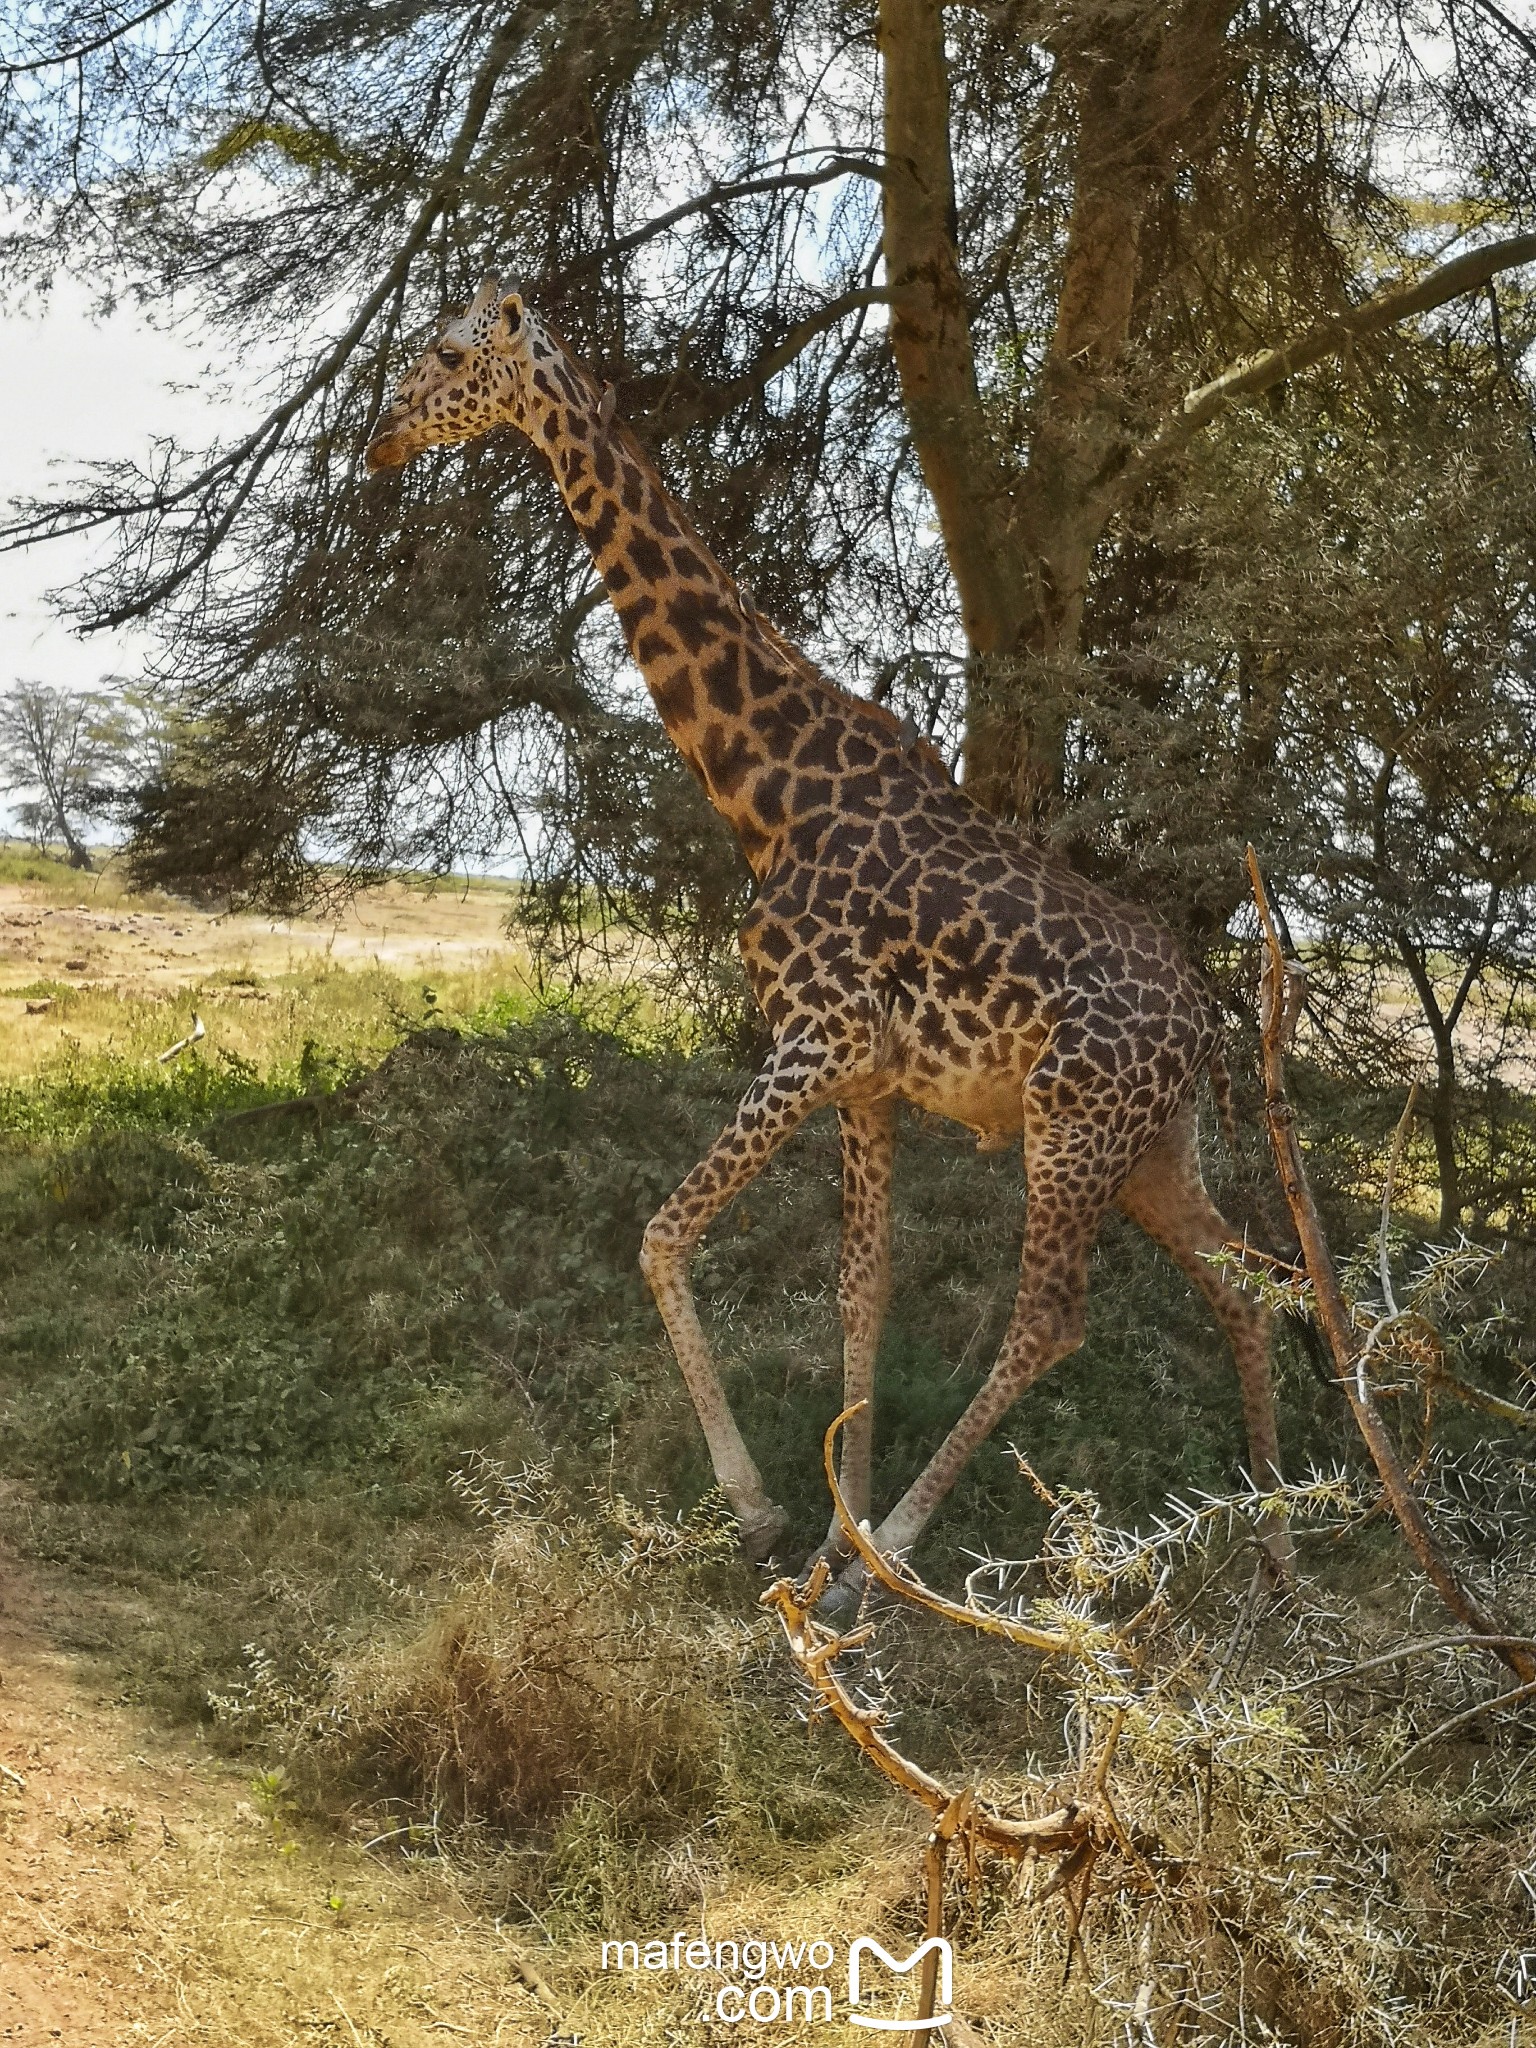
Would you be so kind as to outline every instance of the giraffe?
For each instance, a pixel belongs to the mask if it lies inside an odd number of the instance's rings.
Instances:
[[[1089,1256],[1108,1210],[1117,1206],[1169,1253],[1207,1300],[1235,1355],[1255,1482],[1277,1483],[1280,1465],[1265,1310],[1208,1256],[1232,1236],[1201,1181],[1194,1090],[1204,1072],[1230,1121],[1218,1012],[1208,988],[1155,918],[1087,881],[968,798],[933,747],[885,708],[840,689],[766,621],[709,549],[614,410],[614,398],[516,294],[490,278],[461,317],[446,317],[379,422],[366,451],[370,469],[397,467],[427,448],[514,426],[543,454],[591,555],[670,738],[736,836],[757,884],[738,939],[750,986],[771,1030],[772,1050],[729,1124],[644,1230],[640,1258],[749,1558],[768,1558],[786,1528],[733,1417],[692,1297],[690,1257],[709,1225],[814,1110],[835,1106],[842,1140],[843,1218],[839,1283],[846,1406],[864,1403],[844,1432],[839,1482],[856,1519],[869,1518],[875,1355],[889,1290],[894,1109],[899,1099],[973,1129],[983,1150],[1021,1146],[1028,1189],[1021,1277],[1007,1332],[985,1383],[874,1534],[887,1553],[911,1547],[973,1453],[1030,1384],[1082,1342]],[[1289,1564],[1283,1532],[1266,1540],[1274,1574]],[[836,1518],[823,1549],[846,1558]]]

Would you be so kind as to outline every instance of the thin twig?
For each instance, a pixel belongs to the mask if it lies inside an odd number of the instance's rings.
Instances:
[[[1384,1303],[1390,1315],[1395,1317],[1398,1313],[1390,1269],[1389,1236],[1395,1183],[1407,1134],[1415,1114],[1420,1090],[1416,1079],[1411,1085],[1406,1104],[1396,1128],[1382,1193],[1378,1261]]]
[[[1450,1648],[1479,1648],[1493,1650],[1504,1648],[1536,1650],[1536,1638],[1519,1636],[1487,1637],[1456,1634],[1423,1640],[1351,1665],[1316,1674],[1279,1688],[1281,1695],[1296,1694],[1357,1677],[1409,1660],[1416,1656]]]
[[[1382,1773],[1375,1783],[1378,1790],[1419,1755],[1447,1736],[1484,1715],[1500,1710],[1536,1695],[1536,1677],[1496,1697],[1484,1701],[1445,1720],[1413,1744]]]

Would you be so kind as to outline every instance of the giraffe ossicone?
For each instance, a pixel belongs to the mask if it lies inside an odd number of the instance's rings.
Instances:
[[[844,1151],[840,1292],[846,1404],[865,1403],[844,1433],[839,1479],[856,1519],[868,1518],[875,1359],[889,1288],[894,1104],[900,1099],[970,1127],[985,1150],[1020,1143],[1028,1184],[1023,1269],[1009,1328],[987,1381],[874,1534],[886,1551],[912,1545],[978,1445],[1032,1382],[1081,1342],[1089,1256],[1107,1210],[1118,1206],[1168,1251],[1210,1303],[1236,1358],[1255,1482],[1280,1479],[1266,1311],[1211,1255],[1233,1237],[1203,1186],[1196,1147],[1195,1088],[1206,1071],[1225,1095],[1219,1019],[1208,988],[1155,918],[1095,886],[972,802],[910,722],[837,686],[768,623],[710,551],[594,378],[517,295],[490,278],[410,368],[367,449],[371,468],[397,467],[425,449],[513,426],[547,457],[671,739],[737,837],[758,885],[738,938],[748,978],[773,1035],[773,1051],[724,1132],[646,1227],[640,1256],[748,1553],[767,1556],[785,1528],[733,1417],[693,1300],[688,1266],[703,1232],[813,1110],[836,1107]],[[1289,1547],[1281,1529],[1266,1538],[1272,1567],[1287,1569]]]

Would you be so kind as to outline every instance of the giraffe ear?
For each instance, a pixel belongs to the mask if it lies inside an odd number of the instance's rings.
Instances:
[[[522,328],[524,309],[522,298],[516,293],[511,292],[502,297],[500,304],[500,315],[506,331],[508,335],[514,335]]]

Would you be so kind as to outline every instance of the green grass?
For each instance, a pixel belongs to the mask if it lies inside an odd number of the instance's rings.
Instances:
[[[326,1091],[366,1070],[370,1053],[448,1007],[380,1003],[377,979],[331,976],[296,992],[268,1041],[268,1063],[199,1059],[157,1070],[125,1052],[74,1055],[7,1091],[11,1153],[0,1198],[0,1269],[11,1310],[0,1348],[12,1469],[52,1499],[102,1500],[266,1491],[296,1496],[338,1477],[405,1513],[437,1497],[453,1450],[492,1444],[500,1422],[532,1436],[576,1477],[609,1464],[677,1509],[692,1506],[712,1484],[690,1408],[634,1260],[643,1225],[726,1117],[746,1077],[557,1010],[527,1016],[525,998],[503,991],[463,1017],[465,1031],[407,1047],[344,1114],[324,1113]],[[936,1528],[929,1550],[1028,1545],[1041,1513],[1005,1445],[1013,1437],[1052,1484],[1093,1484],[1114,1512],[1135,1513],[1178,1484],[1226,1485],[1245,1458],[1235,1386],[1224,1349],[1186,1283],[1129,1229],[1112,1225],[1097,1259],[1088,1343],[1021,1403],[1005,1434],[979,1457]],[[747,1432],[806,1549],[825,1525],[819,1439],[838,1406],[840,1340],[835,1307],[836,1135],[821,1119],[719,1223],[697,1263],[697,1286]],[[1018,1167],[916,1124],[903,1135],[894,1295],[881,1361],[876,1497],[892,1501],[981,1383],[1011,1306],[1024,1195]],[[1286,1370],[1291,1456],[1325,1454],[1337,1441],[1334,1411],[1293,1360]],[[226,1121],[241,1110],[314,1094],[317,1112],[253,1123]],[[322,1048],[312,1034],[324,1003],[332,1023],[368,1022]]]
[[[722,1059],[682,1056],[635,1004],[543,1005],[490,974],[421,979],[339,969],[261,981],[268,1002],[238,997],[239,966],[209,972],[195,1002],[230,1002],[219,1043],[158,1067],[174,1005],[77,990],[55,998],[82,1042],[5,1084],[0,1172],[0,1512],[10,1539],[102,1593],[73,1640],[108,1660],[119,1693],[276,1769],[327,1827],[350,1815],[451,1856],[462,1899],[555,1936],[577,1979],[594,1932],[684,1923],[705,1883],[804,1924],[843,1898],[883,1828],[906,1858],[862,1923],[901,1930],[918,1826],[827,1731],[806,1748],[782,1650],[754,1606],[761,1580],[712,1543],[712,1481],[690,1405],[635,1263],[642,1226],[727,1117],[747,1078]],[[1190,1286],[1131,1228],[1112,1221],[1095,1260],[1086,1344],[1029,1393],[966,1475],[918,1554],[934,1581],[956,1587],[971,1552],[1029,1553],[1045,1515],[1007,1448],[1014,1441],[1051,1488],[1091,1490],[1121,1522],[1147,1516],[1169,1492],[1229,1488],[1246,1457],[1231,1362]],[[695,1277],[745,1433],[806,1550],[826,1528],[820,1435],[839,1405],[836,1127],[818,1118],[712,1230]],[[894,1297],[880,1358],[876,1507],[899,1494],[980,1382],[999,1341],[1015,1288],[1025,1189],[1017,1162],[910,1117],[898,1157]],[[905,1708],[900,1741],[946,1774],[1065,1771],[1061,1715],[1015,1657],[901,1621],[883,1623],[880,1654]],[[1326,1655],[1335,1609],[1400,1640],[1411,1586],[1380,1522],[1346,1556],[1313,1550]],[[1286,1462],[1360,1461],[1344,1405],[1293,1332],[1278,1348]],[[998,1889],[967,1927],[1002,2003],[1060,1981],[1060,1949],[1010,1930]],[[1387,1106],[1351,1116],[1314,1083],[1309,1115],[1340,1135],[1330,1206],[1345,1241],[1370,1223],[1348,1206]],[[1463,1856],[1482,1819],[1451,1799],[1392,1819],[1399,1856]],[[612,1521],[618,1495],[665,1531],[694,1514],[699,1550],[637,1571]],[[493,1467],[543,1471],[485,1526],[462,1482]],[[1244,1828],[1269,1796],[1258,1776],[1226,1794]],[[1529,1815],[1516,1800],[1497,1829],[1500,1874]],[[1245,1870],[1260,1898],[1274,1842],[1260,1830]],[[1493,1334],[1480,1370],[1510,1373],[1508,1338]],[[1528,1281],[1513,1259],[1499,1283],[1518,1312]],[[1150,1765],[1136,1796],[1172,1800]]]

